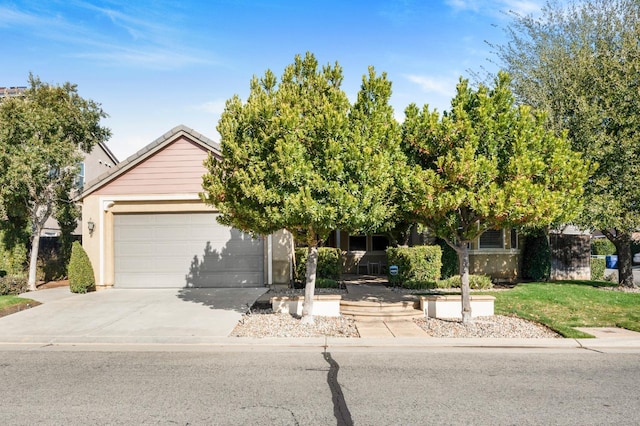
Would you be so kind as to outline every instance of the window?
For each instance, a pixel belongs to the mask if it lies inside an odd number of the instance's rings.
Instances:
[[[77,189],[82,190],[83,186],[84,186],[85,174],[85,163],[81,162],[79,165],[78,171],[78,175],[76,177],[76,187]]]
[[[510,232],[510,248],[513,249],[517,249],[518,247],[518,241],[516,229],[512,228]]]
[[[380,235],[375,235],[373,236],[372,237],[372,250],[375,251],[383,251],[387,249],[389,245],[388,237]]]
[[[492,248],[496,248],[500,249],[504,248],[503,239],[503,230],[494,230],[490,229],[483,232],[480,237],[479,242],[479,249]]]
[[[353,236],[349,236],[349,251],[366,251],[366,236],[362,235],[357,235]]]

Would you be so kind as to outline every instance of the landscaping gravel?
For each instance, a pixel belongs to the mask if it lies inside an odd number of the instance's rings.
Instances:
[[[458,320],[447,320],[431,318],[417,319],[415,321],[418,325],[426,331],[429,336],[441,338],[560,338],[561,336],[544,326],[536,323],[515,317],[495,315],[492,317],[479,317],[475,319],[467,324],[463,324]]]
[[[321,317],[315,316],[315,324],[302,324],[299,318],[289,314],[275,313],[268,309],[253,312],[244,316],[230,335],[234,337],[324,337],[322,336],[353,338],[359,337],[355,320],[344,317]],[[413,320],[432,337],[447,338],[552,338],[560,336],[542,325],[514,317],[496,315],[492,317],[482,317],[476,318],[468,324],[463,324],[459,321],[428,318]]]
[[[271,309],[250,312],[250,314],[245,314],[230,335],[234,337],[320,337],[324,336],[339,337],[359,337],[354,320],[343,317],[314,317],[314,324],[303,324],[299,318],[289,314],[279,313],[273,313]]]

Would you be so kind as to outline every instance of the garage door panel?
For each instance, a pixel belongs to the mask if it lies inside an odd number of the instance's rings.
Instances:
[[[254,287],[263,285],[264,267],[264,244],[262,240],[254,239],[238,230],[219,224],[212,213],[169,213],[167,214],[118,214],[114,216],[115,268],[115,286],[120,287],[140,288],[183,287],[187,286],[202,287]]]

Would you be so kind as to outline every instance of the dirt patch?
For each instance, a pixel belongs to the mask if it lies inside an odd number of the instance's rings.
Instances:
[[[0,308],[0,317],[6,316],[17,312],[32,308],[41,304],[40,302],[33,300],[29,301],[20,303],[2,308]]]
[[[69,281],[68,279],[66,280],[50,281],[46,282],[42,282],[37,285],[37,290],[44,289],[60,287],[69,286]]]

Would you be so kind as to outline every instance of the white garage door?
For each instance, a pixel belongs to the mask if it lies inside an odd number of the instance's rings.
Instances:
[[[216,220],[216,214],[208,213],[163,213],[161,214],[118,214],[114,215],[115,271],[115,286],[122,288],[169,288],[192,287],[256,287],[264,285],[263,276],[264,260],[262,240],[256,239],[236,229],[220,225]]]

